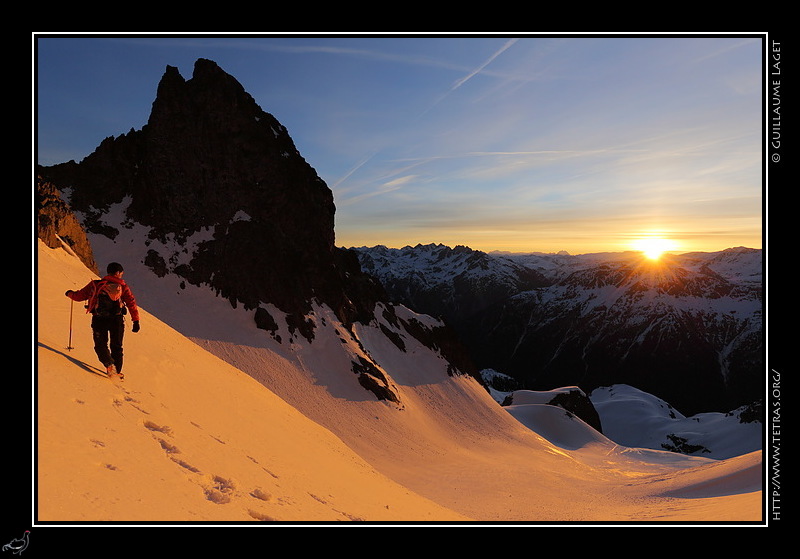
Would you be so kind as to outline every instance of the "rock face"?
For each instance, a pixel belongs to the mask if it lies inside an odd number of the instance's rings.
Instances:
[[[132,222],[148,226],[153,241],[173,240],[175,246],[183,246],[192,236],[206,231],[188,263],[176,264],[178,257],[151,252],[146,262],[157,274],[176,273],[192,284],[208,284],[233,304],[254,310],[261,303],[271,303],[292,316],[302,317],[313,298],[329,305],[346,324],[371,311],[375,300],[383,295],[380,285],[361,273],[356,257],[334,246],[334,201],[331,191],[299,153],[285,128],[271,115],[263,111],[237,81],[211,61],[202,59],[196,61],[192,78],[186,81],[174,67],[168,67],[160,82],[148,123],[139,131],[104,140],[94,152],[79,163],[72,162],[39,169],[45,180],[71,191],[71,206],[84,214],[87,227],[92,229],[92,216],[107,209],[111,204],[127,202],[126,217]],[[113,238],[113,231],[102,232]]]
[[[62,199],[61,194],[55,186],[37,177],[37,237],[51,248],[57,248],[64,247],[70,250],[91,270],[98,274],[98,268],[94,258],[93,252],[84,230],[67,203]]]

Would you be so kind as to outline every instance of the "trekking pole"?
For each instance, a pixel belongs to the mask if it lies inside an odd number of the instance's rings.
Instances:
[[[73,308],[74,302],[75,301],[71,300],[70,308],[69,329],[69,340],[68,345],[66,349],[69,350],[74,349],[71,344],[72,336],[72,326]]]

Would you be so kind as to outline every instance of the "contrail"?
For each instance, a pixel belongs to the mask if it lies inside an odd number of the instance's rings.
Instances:
[[[358,170],[374,157],[379,151],[376,151],[371,154],[365,157],[360,161],[353,167],[343,176],[336,181],[332,187],[333,188],[337,187],[344,181],[354,174]]]
[[[515,38],[508,41],[482,64],[466,76],[455,82],[449,91],[455,90],[480,72],[495,59],[506,50],[519,40]]]
[[[422,113],[415,118],[419,119],[426,114],[440,103],[450,94],[473,77],[478,74],[500,55],[518,41],[518,37],[508,41],[498,50],[479,66],[467,75],[455,82],[448,91],[444,93],[428,107],[422,111]]]

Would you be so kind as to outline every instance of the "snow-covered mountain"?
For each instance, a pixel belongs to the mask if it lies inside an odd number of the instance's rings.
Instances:
[[[353,249],[358,255],[362,269],[377,278],[394,299],[401,300],[409,307],[423,309],[426,314],[444,317],[456,323],[463,319],[505,300],[515,294],[549,284],[550,280],[538,270],[524,262],[517,262],[513,259],[491,255],[462,246],[451,248],[440,243],[395,249],[379,246],[369,248],[363,247]]]
[[[760,404],[745,406],[727,413],[712,412],[686,417],[668,403],[652,395],[627,385],[615,385],[595,389],[587,397],[597,418],[597,430],[610,440],[624,446],[669,451],[718,459],[725,459],[759,450],[763,445],[763,410]],[[492,396],[504,405],[507,411],[541,435],[556,443],[560,434],[557,429],[552,437],[547,434],[546,424],[538,421],[542,413],[570,416],[573,412],[568,400],[584,393],[577,387],[564,387],[548,391],[536,391],[518,390],[506,393],[491,389]],[[560,411],[541,412],[542,404],[549,404],[548,408],[559,407]],[[495,371],[486,370],[485,374],[501,375]]]
[[[761,250],[737,248],[715,253],[693,253],[665,256],[657,264],[634,252],[577,255],[485,253],[462,247],[457,250],[437,245],[421,245],[401,249],[355,248],[364,270],[380,279],[392,299],[419,311],[443,317],[460,334],[479,367],[497,370],[517,379],[523,388],[547,389],[576,384],[588,392],[599,386],[630,384],[665,399],[687,414],[712,411],[726,412],[761,398],[763,390],[764,350],[762,313]],[[492,286],[493,299],[486,299],[484,286]],[[535,278],[528,286],[518,278]],[[480,305],[463,303],[474,298]]]

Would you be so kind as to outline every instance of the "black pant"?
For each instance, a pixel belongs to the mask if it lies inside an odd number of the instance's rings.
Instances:
[[[113,364],[118,372],[122,372],[123,358],[123,339],[125,326],[122,314],[117,316],[93,316],[91,324],[93,333],[94,349],[99,359],[104,366],[107,367]]]

